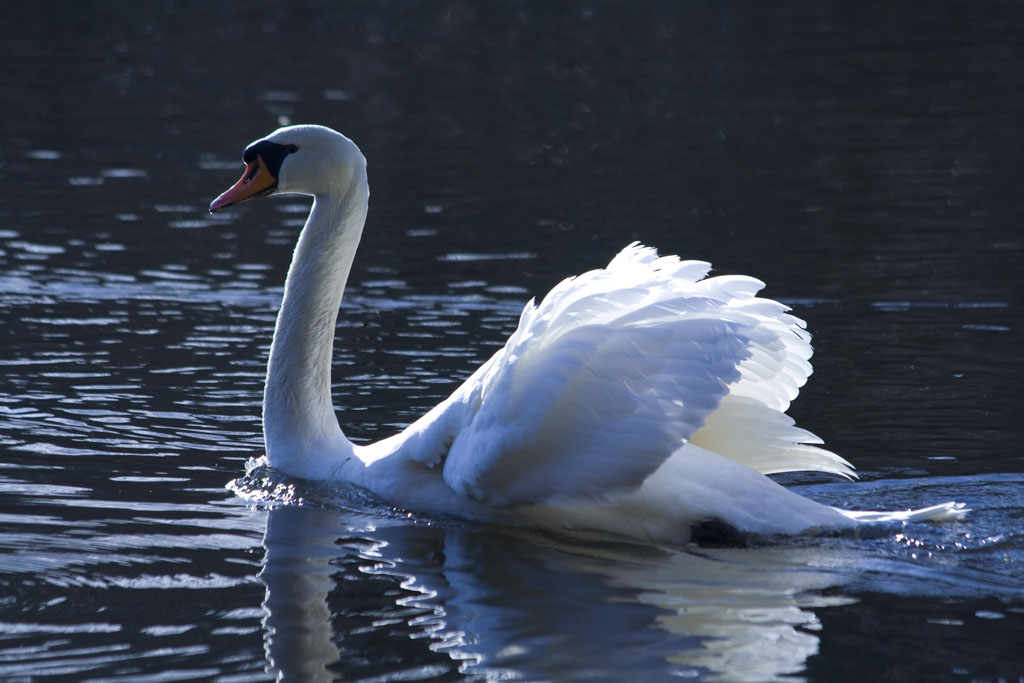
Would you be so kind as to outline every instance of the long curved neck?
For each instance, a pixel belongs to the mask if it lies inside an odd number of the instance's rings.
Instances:
[[[368,187],[363,174],[345,192],[316,195],[310,214],[298,240],[286,281],[283,301],[277,320],[269,359],[263,406],[264,435],[270,466],[294,476],[316,479],[331,475],[330,471],[352,455],[353,446],[345,437],[336,419],[331,398],[331,372],[334,332],[340,303],[364,224],[368,205]]]

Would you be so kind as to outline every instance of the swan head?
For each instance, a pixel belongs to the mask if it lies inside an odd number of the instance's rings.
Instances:
[[[242,176],[236,183],[211,203],[210,209],[212,213],[255,197],[268,196],[272,194],[299,194],[316,196],[331,193],[344,193],[366,179],[366,161],[359,149],[349,138],[327,127],[314,125],[298,125],[280,128],[269,135],[250,144],[243,153],[243,161],[246,166]]]

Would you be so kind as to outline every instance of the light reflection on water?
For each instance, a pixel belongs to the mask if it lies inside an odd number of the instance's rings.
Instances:
[[[712,7],[654,2],[621,12],[610,6],[423,4],[361,9],[313,2],[319,22],[269,3],[224,4],[207,13],[179,4],[96,7],[81,16],[23,4],[4,22],[8,140],[0,155],[0,321],[0,678],[270,680],[277,666],[288,679],[676,679],[763,680],[791,675],[819,680],[1019,677],[1024,535],[1021,465],[1019,157],[1021,114],[1018,12],[1005,6],[970,14],[933,2],[928,12]],[[296,483],[245,464],[262,450],[259,415],[264,366],[285,267],[309,202],[286,200],[209,216],[207,201],[237,177],[241,147],[284,119],[324,121],[353,135],[371,158],[371,218],[340,319],[333,391],[348,432],[361,441],[389,435],[447,395],[513,328],[523,303],[569,274],[600,265],[633,238],[763,279],[816,333],[815,375],[794,407],[798,419],[859,466],[863,481],[846,483],[794,475],[787,481],[815,499],[850,508],[914,507],[956,498],[974,509],[967,521],[749,548],[674,549],[423,519],[343,488]],[[276,65],[253,72],[253,36]]]
[[[383,515],[361,520],[358,515],[293,504],[270,510],[264,542],[266,557],[260,577],[267,588],[265,625],[271,662],[295,680],[328,680],[329,671],[351,680],[379,670],[396,677],[428,665],[408,661],[360,663],[350,642],[404,623],[411,629],[404,637],[429,640],[433,651],[448,654],[464,672],[500,678],[517,675],[532,679],[704,676],[725,680],[763,681],[802,671],[806,660],[819,652],[820,610],[857,605],[858,599],[840,591],[852,581],[867,590],[903,596],[919,592],[947,598],[995,592],[1007,598],[1024,596],[1024,584],[956,566],[922,565],[915,555],[901,555],[901,545],[927,546],[929,542],[886,533],[881,543],[830,539],[746,549],[709,549],[687,552],[517,530],[407,521]],[[366,577],[391,579],[393,601],[383,613],[378,602],[362,612],[363,602],[350,596],[352,584]],[[277,493],[295,502],[296,490],[278,482]],[[925,536],[942,536],[943,531],[925,530]],[[991,618],[1014,616],[1004,610]]]

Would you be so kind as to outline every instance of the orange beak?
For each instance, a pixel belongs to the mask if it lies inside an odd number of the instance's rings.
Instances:
[[[210,205],[209,209],[211,214],[254,197],[268,194],[277,187],[278,180],[268,169],[262,158],[257,156],[255,160],[246,164],[245,170],[241,178],[231,187],[214,200]]]

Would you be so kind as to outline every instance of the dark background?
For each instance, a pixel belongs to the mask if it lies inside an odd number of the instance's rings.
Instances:
[[[305,204],[286,200],[208,217],[206,205],[238,177],[244,145],[285,123],[320,122],[352,136],[370,160],[371,214],[339,324],[334,395],[347,433],[360,440],[387,436],[444,397],[513,330],[521,304],[571,274],[602,265],[632,239],[767,281],[767,295],[790,303],[815,334],[815,374],[790,413],[859,468],[859,484],[796,476],[808,494],[839,506],[897,508],[964,499],[976,511],[965,525],[823,542],[822,553],[783,562],[792,591],[752,583],[785,611],[791,600],[811,620],[794,630],[815,645],[772,671],[820,680],[997,678],[1024,672],[1016,644],[1022,612],[1021,382],[1022,140],[1024,133],[1024,7],[1014,3],[440,3],[226,2],[102,3],[8,2],[0,11],[4,135],[0,151],[0,470],[5,527],[0,542],[0,676],[138,676],[180,670],[183,677],[266,677],[262,571],[273,544],[262,538],[268,512],[223,489],[262,448],[258,408],[275,307]],[[464,667],[456,653],[522,648],[505,666],[530,680],[588,674],[611,680],[641,670],[651,681],[685,673],[757,681],[765,672],[693,657],[709,633],[659,630],[664,615],[699,608],[704,575],[647,572],[628,590],[544,545],[470,529],[379,531],[361,517],[331,517],[297,556],[330,556],[328,620],[341,678],[407,673],[427,680],[479,675],[498,660]],[[468,546],[488,595],[459,610],[465,588],[406,610],[409,575],[427,586]],[[324,500],[289,483],[249,479],[236,487],[250,502]],[[477,641],[453,650],[415,621],[438,610]],[[529,607],[517,628],[487,629],[487,609],[521,602]],[[381,541],[395,574],[369,575],[364,569]],[[807,565],[831,567],[826,588],[801,582]],[[725,571],[721,614],[743,602]],[[757,552],[724,565],[778,569]],[[641,605],[645,587],[677,607]],[[609,560],[617,572],[632,566],[634,548]],[[588,629],[603,618],[619,625],[598,635]],[[501,576],[504,555],[521,559]]]

